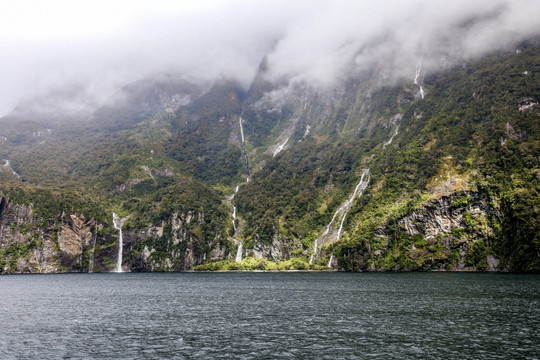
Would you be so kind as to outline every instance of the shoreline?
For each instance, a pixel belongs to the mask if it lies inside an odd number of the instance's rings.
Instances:
[[[4,273],[0,274],[0,277],[14,275],[55,275],[78,274],[115,274],[119,275],[124,274],[143,274],[160,273],[164,274],[183,273],[189,274],[190,273],[275,273],[386,273],[390,274],[401,273],[466,273],[489,274],[508,274],[531,275],[539,275],[540,273],[536,272],[524,272],[498,271],[461,270],[437,270],[423,271],[401,270],[362,271],[350,271],[334,269],[323,270],[312,269],[314,270],[214,270],[195,270],[173,271],[160,271],[132,272],[128,271],[122,272],[111,271],[91,272],[36,272],[12,273]]]

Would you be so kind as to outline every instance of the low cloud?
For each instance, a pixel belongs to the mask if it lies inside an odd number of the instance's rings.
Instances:
[[[422,63],[423,71],[434,71],[461,61],[477,57],[491,51],[502,49],[528,37],[540,34],[540,24],[536,14],[540,13],[540,2],[523,0],[431,1],[418,0],[408,1],[389,0],[385,1],[336,2],[312,17],[304,19],[292,25],[269,57],[269,65],[275,78],[294,79],[314,84],[331,84],[348,76],[353,72],[367,70],[376,66],[397,79],[414,78],[417,65]]]
[[[6,29],[0,37],[0,67],[2,74],[0,85],[0,115],[4,115],[21,102],[53,93],[74,93],[68,110],[96,107],[110,99],[122,86],[140,79],[167,74],[179,75],[197,82],[211,82],[220,76],[235,79],[247,88],[263,58],[267,55],[270,79],[286,79],[324,85],[332,84],[355,72],[359,72],[381,63],[394,78],[413,78],[417,64],[421,62],[425,71],[433,71],[451,63],[453,59],[468,59],[512,44],[529,36],[540,34],[540,23],[536,15],[540,12],[540,2],[533,0],[476,0],[436,1],[430,0],[400,1],[396,0],[376,1],[285,1],[281,0],[257,2],[231,0],[227,2],[206,1],[200,8],[192,9],[176,6],[167,11],[169,3],[156,1],[155,6],[162,9],[148,12],[143,2],[133,2],[135,9],[130,16],[122,16],[118,26],[100,26],[100,13],[108,13],[108,24],[114,23],[106,2],[98,1],[94,10],[96,31],[92,31],[92,22],[86,21],[83,32],[72,18],[61,31],[50,32],[51,36],[37,36],[39,29],[34,33],[11,34]],[[53,22],[56,15],[40,14]],[[42,29],[46,34],[47,22],[43,22]],[[13,18],[14,12],[5,11]],[[128,8],[132,2],[124,2]]]

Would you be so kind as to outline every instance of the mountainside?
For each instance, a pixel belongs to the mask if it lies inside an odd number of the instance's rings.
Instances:
[[[454,61],[443,70],[424,73],[420,62],[409,80],[397,81],[387,76],[382,63],[328,87],[265,76],[269,66],[265,58],[248,90],[224,77],[212,84],[200,85],[175,76],[138,82],[125,87],[119,99],[85,118],[45,117],[22,108],[0,121],[0,272],[113,271],[121,253],[124,271],[157,271],[235,269],[329,269],[373,271],[384,270],[460,270],[540,272],[540,76],[540,44],[533,39],[507,51],[495,53],[473,61]],[[113,223],[113,212],[125,220],[120,231]]]

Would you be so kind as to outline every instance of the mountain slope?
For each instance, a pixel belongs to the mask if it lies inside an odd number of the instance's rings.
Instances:
[[[339,242],[326,251],[325,264],[334,251],[340,268],[347,269],[463,269],[488,269],[487,259],[502,259],[498,268],[531,271],[538,268],[538,154],[539,115],[538,104],[538,48],[525,46],[516,54],[497,54],[463,68],[426,76],[423,85],[428,95],[423,99],[416,93],[414,84],[391,88],[385,87],[371,92],[368,105],[361,107],[345,97],[340,109],[329,111],[334,125],[352,126],[360,118],[363,122],[355,135],[343,129],[338,136],[328,135],[324,126],[311,140],[313,144],[301,143],[267,165],[237,197],[240,211],[248,220],[248,234],[270,243],[275,236],[303,240],[304,244],[312,242],[324,232],[323,226],[331,221],[333,215],[354,188],[363,169],[370,168],[371,180],[366,192],[353,206],[346,219],[343,235]],[[450,214],[446,219],[452,225],[428,231],[404,227],[408,214],[439,208],[433,204],[438,201],[457,203],[452,210],[462,220],[452,223]],[[475,202],[481,198],[488,204],[481,206]],[[421,252],[414,238],[422,244]]]
[[[331,87],[320,87],[304,83],[271,80],[265,60],[247,92],[234,82],[222,79],[211,86],[195,85],[180,79],[141,82],[125,87],[121,101],[98,110],[91,119],[74,121],[15,115],[0,120],[2,140],[1,194],[0,218],[4,231],[0,237],[4,272],[113,270],[118,252],[118,234],[112,223],[112,211],[128,218],[124,225],[124,267],[133,271],[198,269],[265,268],[336,268],[346,270],[489,270],[540,271],[539,202],[540,46],[532,40],[509,52],[493,54],[437,73],[418,73],[408,81],[385,80],[385,68],[380,64]],[[71,229],[67,248],[64,233],[57,228]],[[47,259],[36,265],[34,258]]]

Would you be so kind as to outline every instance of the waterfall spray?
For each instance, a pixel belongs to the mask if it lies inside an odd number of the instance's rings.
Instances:
[[[122,268],[123,254],[123,239],[122,228],[124,223],[128,218],[128,217],[121,219],[119,218],[117,214],[113,212],[113,226],[119,231],[118,244],[118,252],[117,263],[115,271],[119,273],[123,272]]]

